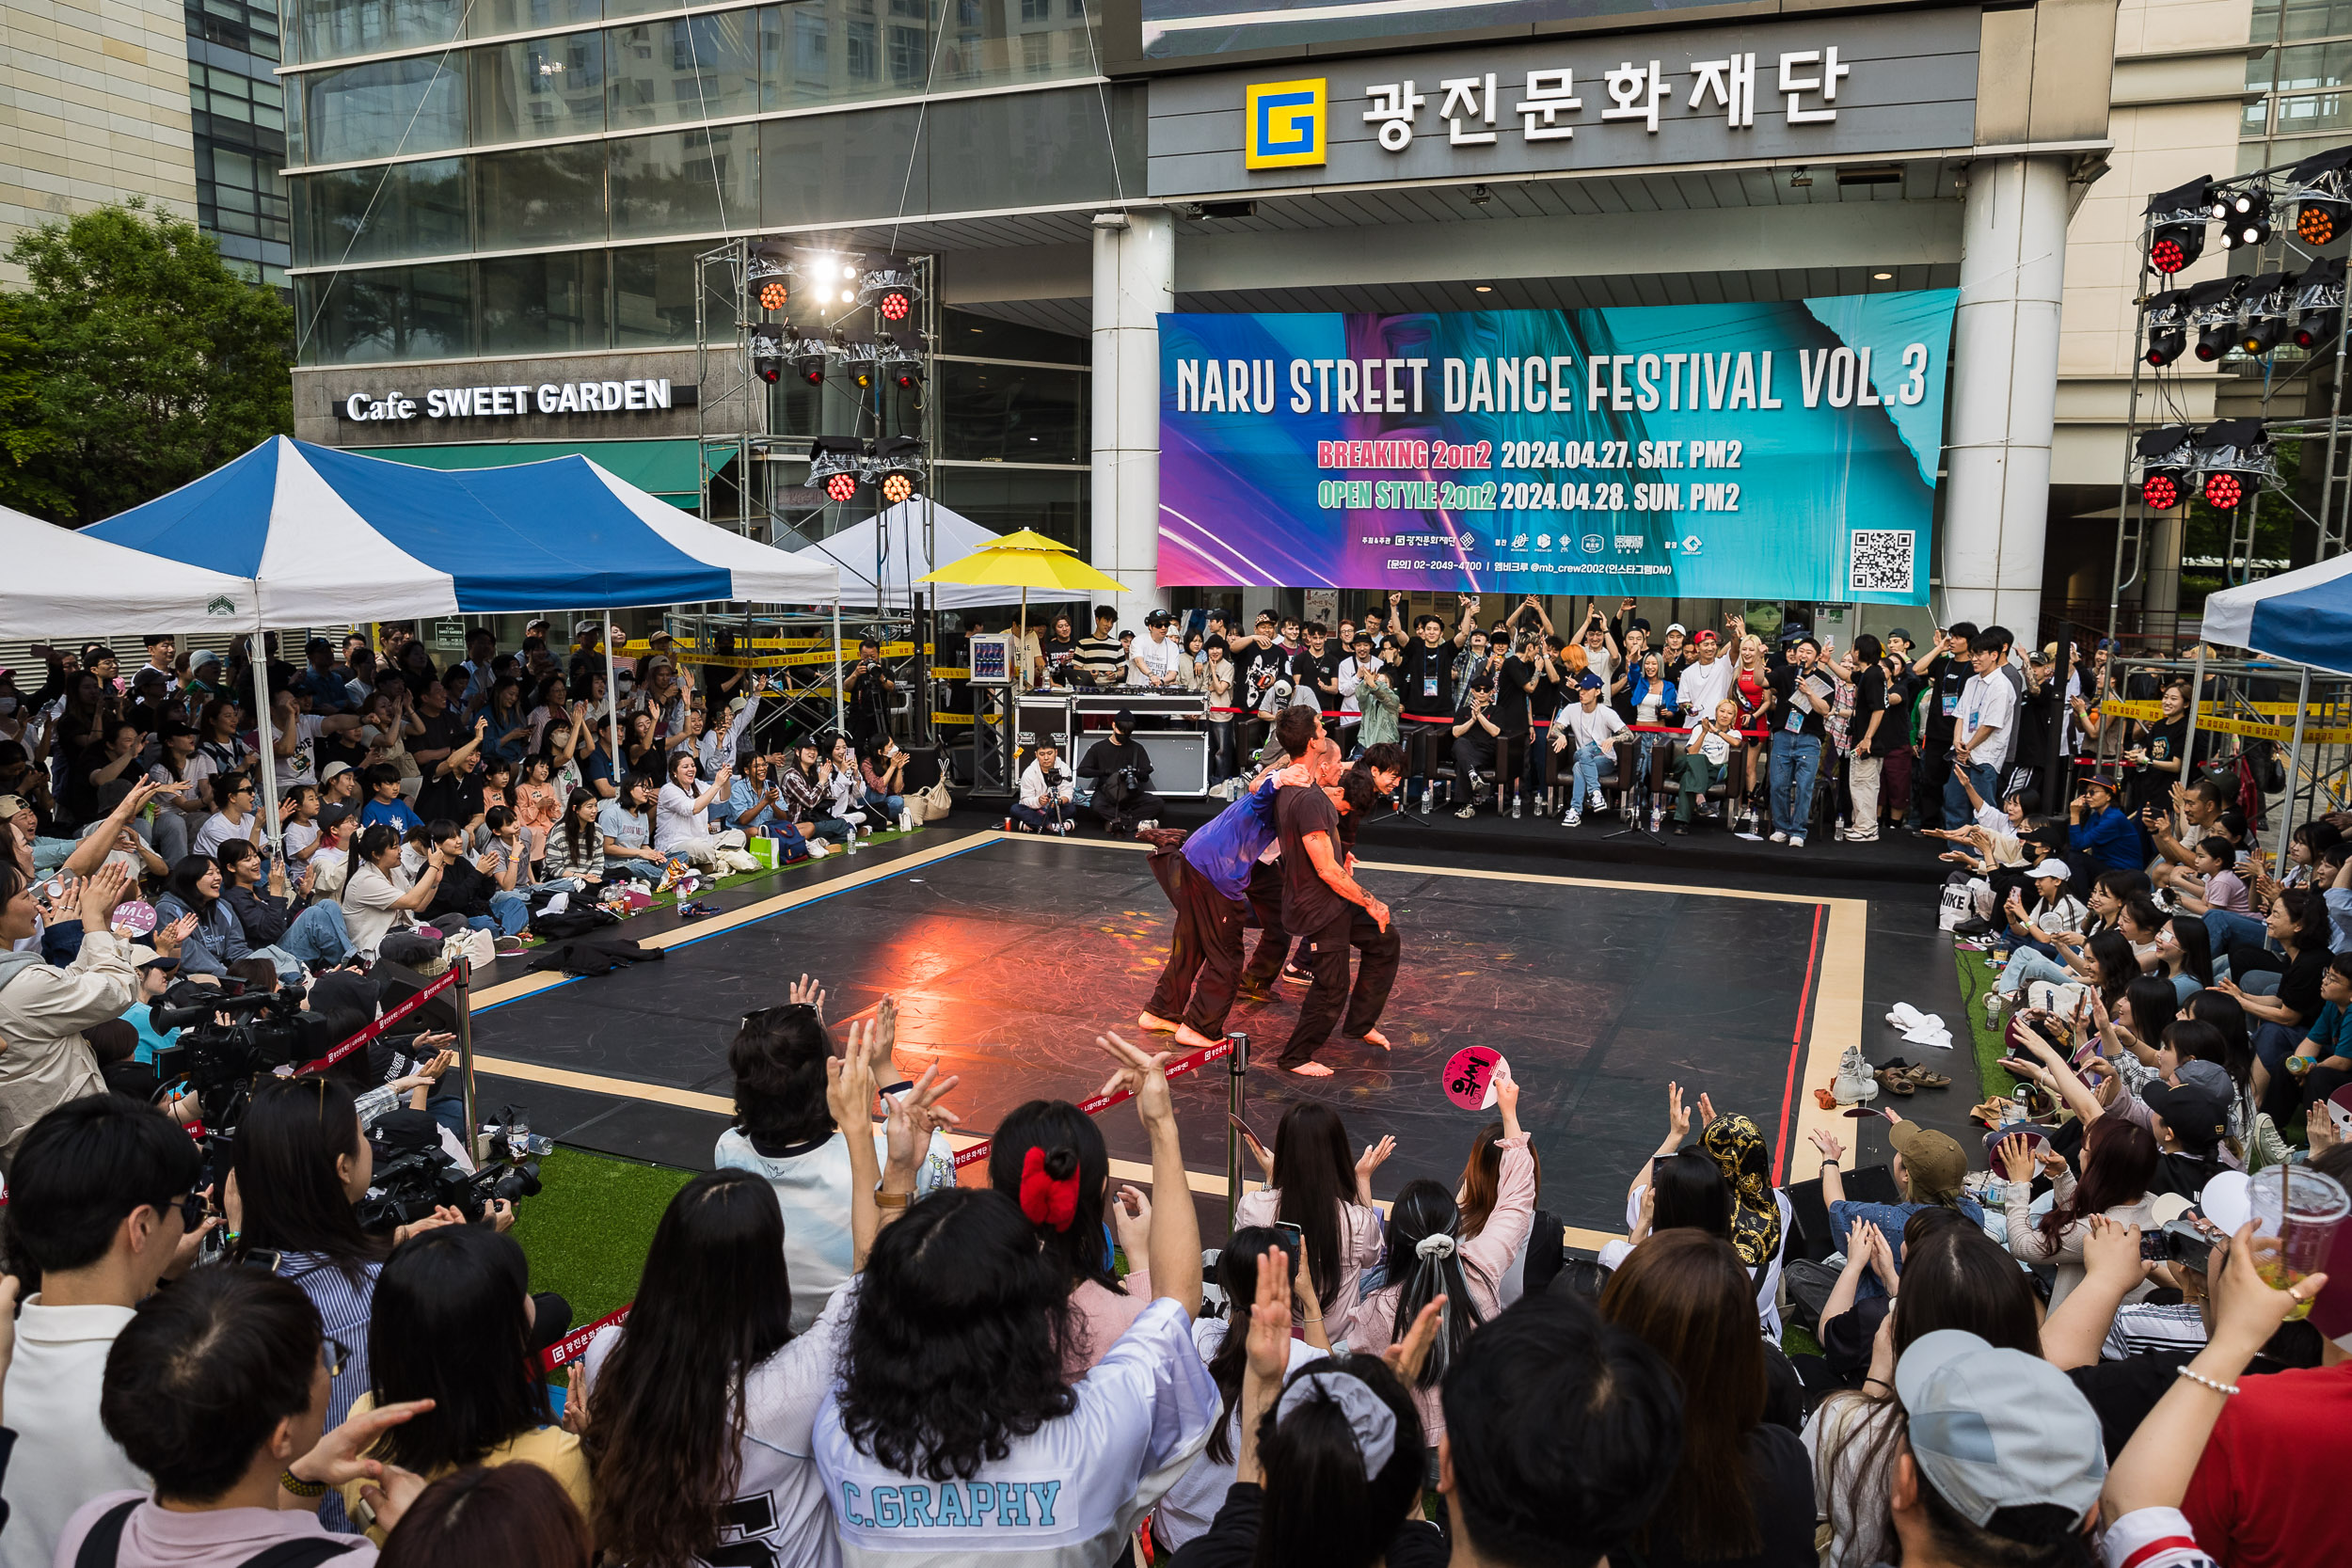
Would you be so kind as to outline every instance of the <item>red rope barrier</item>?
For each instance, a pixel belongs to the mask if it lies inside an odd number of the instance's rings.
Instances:
[[[1233,1042],[1229,1038],[1196,1050],[1168,1063],[1165,1069],[1166,1076],[1171,1080],[1231,1054]],[[1121,1090],[1109,1095],[1096,1095],[1077,1102],[1078,1109],[1090,1117],[1132,1098],[1132,1091]],[[987,1158],[993,1143],[992,1138],[981,1140],[955,1153],[953,1164],[959,1169]]]
[[[305,1074],[323,1071],[385,1033],[393,1025],[409,1016],[443,990],[454,985],[458,976],[453,967],[423,990],[394,1006],[376,1021],[336,1046],[324,1055],[299,1069],[297,1072]]]

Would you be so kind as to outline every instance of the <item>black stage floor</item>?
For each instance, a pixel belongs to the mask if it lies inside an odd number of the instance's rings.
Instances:
[[[1798,1080],[1828,941],[1823,899],[1862,894],[1851,881],[1761,882],[1696,863],[1645,876],[1641,886],[1573,887],[1522,878],[1579,869],[1506,857],[1439,853],[1425,842],[1414,871],[1367,871],[1365,880],[1394,908],[1405,938],[1404,966],[1384,1023],[1394,1052],[1334,1040],[1322,1054],[1339,1072],[1320,1082],[1253,1069],[1248,1118],[1263,1137],[1302,1095],[1338,1104],[1359,1144],[1390,1132],[1399,1147],[1374,1184],[1383,1198],[1414,1176],[1454,1180],[1482,1116],[1455,1108],[1441,1091],[1440,1068],[1463,1044],[1492,1044],[1508,1055],[1524,1090],[1520,1112],[1545,1162],[1545,1207],[1574,1227],[1622,1231],[1624,1182],[1663,1133],[1663,1085],[1671,1079],[1756,1117],[1795,1179],[1815,1164],[1792,1148]],[[900,999],[900,1068],[934,1054],[963,1081],[951,1102],[976,1132],[1031,1097],[1078,1098],[1099,1086],[1107,1064],[1091,1041],[1105,1027],[1128,1033],[1164,958],[1169,911],[1139,851],[1104,843],[994,839],[671,949],[665,962],[564,985],[476,1013],[476,1047],[484,1055],[726,1100],[725,1047],[742,1012],[781,1000],[789,978],[804,971],[823,978],[836,1023],[892,991]],[[717,1112],[485,1074],[485,1101],[518,1100],[565,1143],[628,1157],[705,1168],[724,1118]],[[1932,887],[1871,891],[1864,1040],[1877,1060],[1905,1050],[1879,1020],[1896,999],[1957,1019],[1958,994],[1946,942],[1935,935]],[[1176,1087],[1188,1165],[1197,1174],[1223,1169],[1225,1079],[1213,1070]],[[1234,1019],[1270,1060],[1293,1023],[1302,989],[1285,986],[1272,1002],[1238,1006]],[[1905,1115],[1959,1126],[1973,1081],[1959,1073],[1954,1091],[1904,1101]],[[930,834],[821,869],[828,880],[945,847]],[[1114,1159],[1147,1158],[1137,1122],[1121,1107],[1102,1118]],[[722,897],[730,909],[795,886],[780,880]],[[1794,895],[1787,902],[1715,896],[1731,884]]]

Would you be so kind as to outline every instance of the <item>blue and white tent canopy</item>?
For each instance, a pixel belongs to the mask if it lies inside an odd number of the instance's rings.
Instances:
[[[2211,594],[2206,602],[2201,634],[2207,642],[2252,650],[2265,656],[2352,674],[2352,556],[2343,556],[2280,576]]]
[[[582,606],[612,608],[718,601],[770,603],[831,602],[837,594],[838,569],[822,556],[787,554],[682,513],[578,455],[502,467],[441,472],[279,437],[187,485],[84,531],[86,535],[246,581],[258,590],[259,620],[267,626],[295,626]]]

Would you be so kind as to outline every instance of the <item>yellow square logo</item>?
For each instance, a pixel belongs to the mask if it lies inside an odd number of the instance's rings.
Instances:
[[[1251,169],[1325,165],[1326,161],[1327,78],[1248,86],[1246,89],[1245,166]]]

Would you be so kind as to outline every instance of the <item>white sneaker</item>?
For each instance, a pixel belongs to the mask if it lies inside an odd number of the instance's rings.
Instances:
[[[1788,841],[1788,847],[1794,849],[1803,849],[1805,845],[1805,838],[1802,835],[1791,835]]]
[[[1157,819],[1147,819],[1137,823],[1136,832],[1140,833],[1146,832],[1156,830],[1159,825]]]
[[[1581,824],[1581,816],[1573,807],[1565,812],[1562,820],[1562,826],[1574,829]]]
[[[1475,807],[1470,804],[1465,804],[1454,813],[1458,819],[1470,819],[1476,815]]]
[[[1586,809],[1596,813],[1604,813],[1606,809],[1606,803],[1603,794],[1597,789],[1591,792]]]
[[[807,848],[811,858],[823,858],[832,852],[830,846],[824,840],[812,838],[807,841]]]
[[[1769,836],[1770,842],[1776,844],[1786,844],[1789,842],[1789,835],[1776,829]]]

